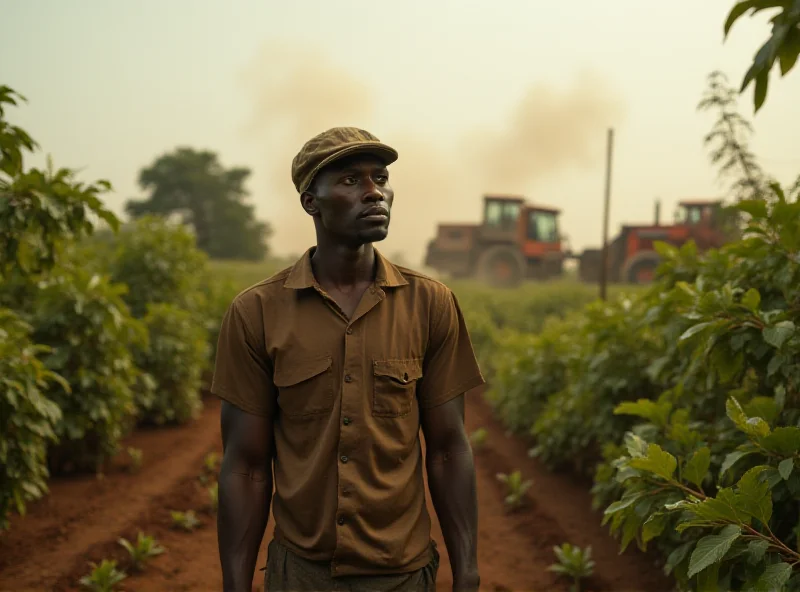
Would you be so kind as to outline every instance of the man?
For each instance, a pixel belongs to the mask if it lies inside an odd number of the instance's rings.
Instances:
[[[397,152],[366,131],[355,128],[333,128],[309,140],[292,161],[292,177],[303,208],[315,223],[317,242],[295,265],[240,293],[231,304],[222,322],[212,391],[223,400],[221,419],[224,454],[219,477],[218,539],[225,591],[249,592],[271,502],[276,530],[267,552],[266,590],[435,590],[439,554],[430,536],[431,521],[426,508],[419,427],[424,434],[429,488],[450,559],[455,590],[478,590],[477,511],[473,458],[464,427],[464,392],[484,383],[456,298],[446,286],[413,271],[392,265],[372,245],[387,236],[393,198],[387,166],[397,159]]]

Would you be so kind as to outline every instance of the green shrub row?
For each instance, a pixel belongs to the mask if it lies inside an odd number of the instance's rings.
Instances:
[[[146,217],[120,229],[117,218],[103,207],[100,196],[111,188],[105,180],[89,185],[77,181],[68,169],[25,169],[23,155],[38,146],[26,133],[5,120],[5,108],[22,100],[13,90],[0,85],[0,529],[7,528],[10,511],[25,512],[25,504],[44,495],[50,473],[97,470],[117,451],[120,440],[138,424],[182,423],[193,418],[202,407],[200,389],[204,377],[210,370],[220,321],[235,289],[217,278],[204,255],[195,245],[194,236],[184,227],[156,217]],[[109,228],[95,233],[98,220],[104,220]]]
[[[653,545],[663,554],[665,569],[683,590],[800,590],[800,330],[800,203],[774,183],[768,199],[741,202],[734,208],[749,220],[742,239],[699,256],[693,242],[679,249],[659,244],[663,260],[656,282],[644,292],[595,303],[563,319],[549,321],[540,333],[524,335],[508,329],[493,332],[489,370],[492,380],[488,400],[509,427],[534,439],[533,453],[553,468],[566,467],[594,477],[594,503],[604,510],[604,521],[625,547],[633,543],[644,549]]]

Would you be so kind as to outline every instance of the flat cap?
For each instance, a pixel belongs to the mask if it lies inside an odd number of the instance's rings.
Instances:
[[[353,127],[336,127],[320,133],[307,142],[293,159],[291,172],[294,185],[299,193],[304,192],[310,185],[317,173],[325,166],[343,157],[358,153],[372,154],[378,157],[387,165],[397,160],[398,154],[396,150],[383,143],[374,135],[364,130]]]

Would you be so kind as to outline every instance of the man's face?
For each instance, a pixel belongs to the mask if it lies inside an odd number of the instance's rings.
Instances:
[[[318,230],[327,233],[348,245],[357,246],[367,243],[383,240],[387,235],[394,193],[389,184],[389,173],[382,161],[375,156],[358,154],[331,163],[317,174],[312,185],[300,198],[305,211],[316,218]]]

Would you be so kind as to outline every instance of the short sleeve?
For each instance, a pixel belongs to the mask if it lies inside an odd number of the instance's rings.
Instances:
[[[250,326],[237,300],[234,300],[224,315],[219,332],[214,374],[211,389],[211,393],[249,413],[261,416],[273,416],[275,411],[276,391],[273,381],[272,365],[267,355],[263,337],[263,331]],[[260,333],[262,338],[257,338]]]
[[[442,298],[438,298],[439,305],[434,307],[429,325],[431,329],[428,346],[423,363],[423,375],[418,393],[421,408],[431,408],[445,403],[469,390],[485,383],[476,358],[463,315],[455,295],[447,288]]]

